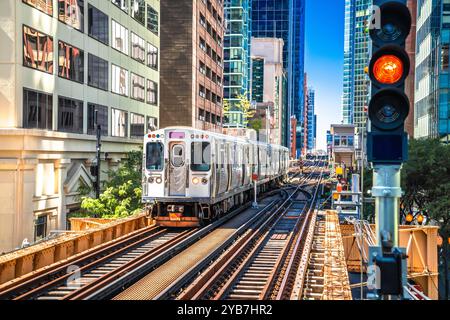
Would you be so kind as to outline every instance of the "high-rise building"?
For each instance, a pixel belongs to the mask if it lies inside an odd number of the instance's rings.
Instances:
[[[415,76],[415,70],[416,48],[416,24],[417,18],[417,0],[408,0],[407,3],[409,9],[410,9],[412,20],[410,33],[406,41],[406,50],[408,54],[410,61],[411,66],[410,71],[408,77],[405,82],[405,91],[410,101],[410,107],[409,114],[405,122],[405,130],[410,137],[414,137],[414,116]]]
[[[165,88],[161,92],[161,104],[165,107],[160,117],[161,127],[174,126],[186,126],[222,133],[223,111],[223,42],[225,29],[223,0],[178,0],[176,1],[161,1],[161,55],[164,59],[164,64],[161,64],[161,85]]]
[[[272,115],[273,125],[271,136],[268,137],[270,142],[276,144],[281,144],[287,140],[285,133],[286,129],[284,115],[284,104],[286,76],[285,70],[283,66],[283,40],[274,38],[253,38],[252,41],[251,55],[253,63],[252,80],[252,100],[257,103],[258,108],[266,106],[272,110],[268,113]]]
[[[102,140],[101,167],[103,171],[116,167],[129,151],[141,147],[144,134],[158,127],[159,105],[159,0],[106,1],[102,0],[21,0],[1,0],[0,5],[0,42],[5,48],[0,54],[0,183],[2,190],[0,197],[0,252],[12,249],[20,245],[25,238],[31,243],[47,236],[51,230],[65,230],[68,213],[79,209],[78,189],[82,186],[91,186],[95,180],[90,169],[96,157],[96,134],[94,116],[97,112],[97,123],[101,125]]]
[[[307,152],[311,152],[315,149],[316,127],[315,103],[315,91],[311,88],[309,88],[307,94],[308,99],[307,100],[307,108],[306,106],[307,114],[307,122],[305,127],[307,128],[306,133],[306,140]]]
[[[259,38],[280,38],[284,40],[283,58],[284,66],[287,71],[288,101],[287,107],[285,110],[285,124],[286,137],[290,137],[290,121],[291,115],[296,115],[298,122],[298,126],[303,126],[304,92],[303,88],[304,64],[305,32],[305,0],[252,0],[252,36]],[[297,139],[297,149],[301,151],[303,139]],[[290,141],[286,141],[286,146],[290,145]],[[297,135],[302,134],[297,131]]]
[[[450,141],[450,97],[449,92],[450,88],[449,65],[450,31],[450,25],[446,19],[450,14],[449,2],[446,0],[418,0],[417,7],[417,38],[415,81],[414,137],[419,138],[440,138],[446,141]]]
[[[342,111],[343,124],[353,124],[362,132],[365,128],[367,115],[365,111],[368,101],[369,78],[364,69],[368,66],[370,55],[370,51],[369,21],[371,13],[370,8],[373,0],[345,0],[345,7],[344,71],[343,84]]]
[[[239,101],[239,95],[247,94],[247,99],[250,99],[250,85],[251,63],[250,59],[251,25],[251,0],[242,0],[238,1],[232,0],[224,0],[224,12],[227,25],[224,42],[224,98],[229,103],[230,111],[225,115],[224,122],[224,127],[233,128],[244,128],[244,119],[242,110],[238,110],[234,107]]]

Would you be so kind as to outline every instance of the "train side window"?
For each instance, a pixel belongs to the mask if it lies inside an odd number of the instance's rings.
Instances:
[[[191,171],[206,172],[211,169],[211,150],[210,143],[206,142],[193,142],[191,148]]]
[[[164,148],[162,143],[156,142],[152,142],[147,144],[146,151],[146,166],[147,170],[156,171],[161,171],[163,170],[164,162]]]

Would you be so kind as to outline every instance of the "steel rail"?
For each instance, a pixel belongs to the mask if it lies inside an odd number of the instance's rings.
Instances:
[[[312,223],[315,223],[315,211],[317,208],[317,197],[320,183],[322,179],[323,173],[323,169],[319,180],[318,186],[315,191],[309,210],[300,231],[297,235],[291,258],[288,263],[287,268],[276,297],[277,300],[282,300],[283,298],[287,298],[288,292],[292,291],[292,287],[287,287],[293,285],[292,277],[294,272],[295,274],[298,266],[303,257],[308,257],[310,248],[309,240],[313,240],[308,238],[306,233]],[[306,239],[306,243],[302,243],[305,241]],[[308,250],[302,250],[302,248]]]
[[[47,283],[57,277],[64,275],[71,276],[75,274],[75,271],[67,273],[67,268],[74,265],[83,266],[97,259],[98,257],[110,254],[121,248],[137,241],[141,238],[158,233],[164,230],[156,226],[149,226],[133,233],[108,242],[89,250],[76,255],[62,262],[58,262],[54,264],[32,273],[26,275],[1,286],[0,296],[0,300],[12,299]]]
[[[292,192],[286,201],[261,225],[254,231],[248,233],[237,241],[228,251],[206,270],[204,274],[195,280],[177,299],[183,300],[188,299],[201,299],[207,297],[212,288],[217,287],[213,284],[218,283],[227,271],[238,269],[238,271],[233,273],[226,283],[222,288],[213,298],[216,299],[223,297],[227,290],[242,273],[239,270],[244,270],[252,260],[251,258],[261,249],[261,245],[268,241],[268,237],[271,233],[272,228],[278,224],[285,216],[293,202],[292,198],[299,193],[308,180],[312,179],[315,169],[307,177],[303,179],[302,184],[297,186],[296,190]],[[293,239],[292,232],[286,243],[275,263],[275,272],[281,264],[287,251],[291,246],[291,240]],[[268,281],[259,296],[261,299],[266,297],[268,291],[271,286],[275,273],[272,273],[269,277]],[[285,211],[272,223],[273,219],[281,210]],[[301,219],[302,214],[299,214],[299,218],[297,219],[295,229]],[[235,266],[239,263],[240,267]]]

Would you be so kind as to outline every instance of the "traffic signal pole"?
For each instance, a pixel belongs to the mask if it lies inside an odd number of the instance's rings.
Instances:
[[[411,16],[405,0],[373,0],[373,6],[374,17],[370,27],[370,35],[372,42],[372,56],[369,67],[369,75],[372,83],[371,90],[371,99],[368,110],[370,125],[367,142],[367,153],[368,161],[372,163],[374,169],[372,194],[375,198],[376,231],[377,245],[369,248],[368,287],[373,291],[367,295],[368,299],[406,299],[407,274],[406,248],[399,248],[400,199],[402,195],[400,173],[402,164],[408,159],[407,149],[408,145],[407,136],[404,130],[404,123],[409,111],[409,100],[405,93],[405,80],[408,76],[410,68],[410,61],[405,49],[405,42],[411,28]]]

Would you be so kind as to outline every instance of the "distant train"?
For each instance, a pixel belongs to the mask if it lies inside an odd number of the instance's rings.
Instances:
[[[232,208],[243,204],[252,199],[253,191],[253,178],[257,181],[258,190],[265,191],[271,184],[283,181],[287,176],[289,165],[289,150],[285,147],[258,142],[184,127],[174,127],[155,131],[145,136],[144,142],[143,189],[143,202],[150,205],[152,215],[158,225],[173,227],[193,227],[201,225],[227,213]]]

